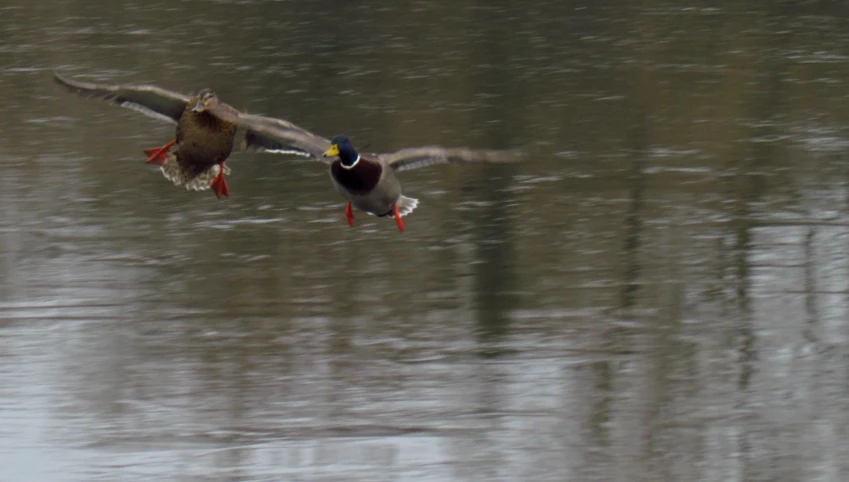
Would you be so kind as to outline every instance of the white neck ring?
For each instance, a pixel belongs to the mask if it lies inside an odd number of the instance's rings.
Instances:
[[[360,156],[359,153],[357,157],[355,160],[350,166],[346,165],[343,163],[341,163],[342,167],[346,169],[351,169],[357,165],[357,164],[360,160]]]

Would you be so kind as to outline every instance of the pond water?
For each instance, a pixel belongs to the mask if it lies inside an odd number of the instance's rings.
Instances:
[[[837,2],[674,2],[667,0],[595,2],[418,1],[408,2],[201,1],[5,0],[0,12],[0,481],[286,480],[819,481],[849,480],[849,158],[849,7]],[[144,161],[142,150],[171,140],[174,127],[129,111],[68,94],[52,82],[53,71],[88,81],[153,84],[188,93],[208,86],[234,107],[287,119],[327,137],[342,133],[378,152],[429,144],[524,150],[527,158],[516,166],[442,165],[400,174],[405,193],[421,200],[401,235],[391,220],[358,215],[354,229],[344,221],[344,206],[321,163],[266,154],[236,153],[229,159],[231,198],[176,189]]]

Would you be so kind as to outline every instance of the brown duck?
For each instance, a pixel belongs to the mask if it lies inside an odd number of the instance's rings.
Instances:
[[[231,194],[225,178],[229,171],[225,164],[237,141],[241,149],[301,155],[316,155],[307,149],[322,141],[313,138],[312,134],[284,120],[242,113],[219,100],[211,89],[202,89],[195,96],[191,97],[150,85],[114,85],[98,84],[75,81],[55,74],[55,80],[70,91],[84,96],[114,103],[137,111],[155,118],[177,124],[175,139],[158,148],[146,149],[147,163],[160,163],[163,175],[175,184],[191,190],[204,190],[212,188],[218,198]],[[278,138],[271,138],[257,130],[245,127],[249,125],[275,132]]]
[[[328,163],[332,181],[337,190],[348,200],[345,212],[349,226],[354,226],[353,207],[380,217],[394,216],[399,231],[404,232],[402,217],[411,213],[418,206],[418,200],[402,195],[400,183],[396,176],[397,172],[426,166],[437,163],[470,162],[484,162],[499,163],[517,161],[521,153],[517,151],[474,150],[465,148],[446,148],[438,146],[402,149],[393,153],[379,154],[358,153],[348,138],[342,134],[329,141],[316,135],[298,136],[299,144],[293,147],[288,141],[296,137],[289,129],[279,125],[257,124],[247,120],[250,129],[268,139],[277,141],[279,145],[291,147],[310,153],[314,158]]]

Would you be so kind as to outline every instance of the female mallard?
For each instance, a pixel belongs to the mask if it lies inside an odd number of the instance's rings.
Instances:
[[[193,190],[204,190],[212,187],[217,197],[229,196],[229,188],[224,176],[230,172],[225,163],[238,139],[241,149],[301,155],[316,155],[312,152],[303,148],[322,142],[311,138],[312,134],[284,120],[242,113],[219,100],[213,91],[204,88],[192,97],[148,85],[107,85],[74,81],[55,74],[55,80],[72,92],[85,96],[111,102],[168,122],[176,123],[176,138],[161,147],[144,150],[148,156],[147,163],[160,163],[164,176],[175,184]],[[274,129],[280,139],[284,139],[285,145],[255,130],[245,127],[249,125]],[[176,143],[177,149],[171,149]]]
[[[509,162],[517,160],[517,151],[494,151],[436,147],[408,148],[385,154],[372,154],[358,153],[348,138],[342,134],[329,141],[316,135],[298,136],[299,145],[291,145],[291,139],[295,138],[294,133],[284,126],[267,124],[256,124],[251,120],[246,122],[251,130],[279,145],[309,153],[315,158],[329,163],[331,179],[339,192],[348,200],[345,213],[349,226],[355,225],[352,206],[379,217],[391,216],[395,218],[399,231],[404,232],[402,217],[412,212],[418,204],[418,200],[401,195],[401,184],[394,173],[438,163],[459,162]]]

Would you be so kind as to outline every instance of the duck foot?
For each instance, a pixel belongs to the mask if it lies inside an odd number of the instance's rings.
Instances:
[[[352,206],[351,202],[348,202],[345,211],[346,218],[349,225],[349,226],[353,227],[354,225],[354,216],[352,210]]]
[[[224,162],[219,163],[220,170],[218,174],[212,182],[211,181],[210,188],[215,192],[216,196],[220,199],[222,195],[229,197],[230,193],[225,177],[224,172],[225,169]]]
[[[394,215],[396,222],[397,225],[400,232],[404,232],[404,223],[403,223],[401,215],[400,216],[398,205],[397,207],[397,203],[394,207]]]
[[[176,139],[158,148],[145,149],[144,153],[149,156],[145,163],[149,164],[154,163],[158,163],[161,165],[165,164],[168,152],[172,146],[176,145]]]

